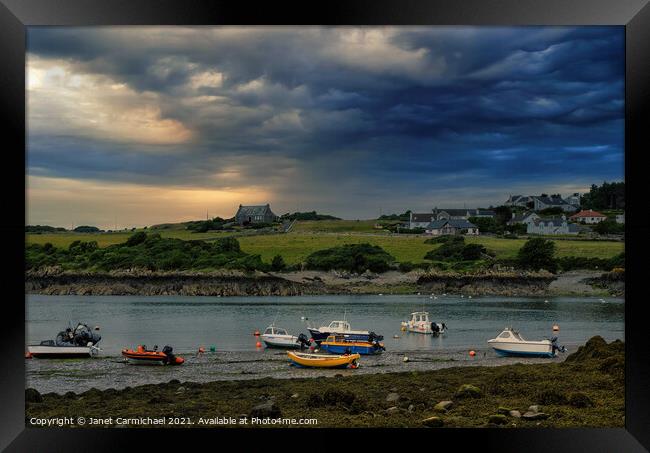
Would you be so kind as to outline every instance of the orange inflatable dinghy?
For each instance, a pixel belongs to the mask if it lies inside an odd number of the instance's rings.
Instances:
[[[162,351],[158,351],[155,347],[154,350],[147,350],[145,346],[139,345],[136,350],[128,349],[122,349],[122,355],[127,359],[128,363],[134,364],[153,365],[179,365],[184,363],[184,359],[180,357],[176,357],[172,352],[173,348],[169,346],[165,346]]]

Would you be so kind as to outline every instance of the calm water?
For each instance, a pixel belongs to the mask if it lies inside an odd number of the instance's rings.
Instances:
[[[486,340],[495,337],[506,325],[519,329],[525,338],[536,339],[552,336],[552,324],[560,325],[559,340],[571,351],[594,335],[601,335],[608,341],[624,338],[624,304],[621,298],[588,298],[582,297],[544,298],[439,296],[432,300],[429,295],[262,297],[214,297],[68,296],[29,295],[27,299],[26,326],[28,344],[50,339],[69,324],[79,321],[100,326],[102,358],[90,360],[27,360],[27,384],[43,391],[82,391],[91,387],[105,388],[165,381],[172,379],[199,381],[251,378],[264,376],[285,377],[314,375],[314,370],[299,370],[287,366],[285,353],[256,348],[255,330],[262,330],[272,322],[296,335],[301,332],[308,334],[303,317],[315,324],[322,325],[345,317],[356,330],[368,329],[384,335],[387,352],[379,357],[363,357],[361,368],[352,372],[380,372],[413,369],[430,369],[462,365],[498,365],[522,360],[497,358],[487,346]],[[138,345],[170,345],[188,361],[181,367],[144,368],[121,364],[120,350]],[[446,323],[449,329],[446,335],[437,338],[400,332],[400,321],[408,319],[410,312],[424,309],[430,313],[432,320]],[[215,347],[215,352],[196,357],[198,346]],[[477,357],[471,360],[466,354],[471,348],[477,351]],[[405,365],[401,359],[407,354],[413,361]],[[522,359],[529,362],[549,359]]]

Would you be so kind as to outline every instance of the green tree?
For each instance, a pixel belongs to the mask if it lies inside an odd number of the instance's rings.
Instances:
[[[275,255],[272,260],[271,267],[272,271],[280,271],[285,269],[286,267],[285,261],[281,255]]]
[[[625,182],[613,182],[611,183],[603,182],[602,186],[592,185],[589,193],[585,194],[581,197],[581,207],[584,209],[602,210],[615,209],[625,209]]]
[[[543,238],[532,238],[527,241],[520,249],[518,253],[517,260],[519,264],[522,268],[536,270],[545,269],[551,272],[555,272],[557,269],[557,264],[554,257],[556,249],[556,246],[554,242]]]
[[[143,232],[137,232],[129,237],[126,242],[126,246],[131,247],[138,245],[146,241],[147,237],[147,234]]]

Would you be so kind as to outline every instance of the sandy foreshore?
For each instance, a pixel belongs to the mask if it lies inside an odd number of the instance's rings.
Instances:
[[[419,292],[501,296],[555,296],[566,295],[585,296],[624,295],[624,282],[619,282],[596,285],[603,272],[593,271],[573,271],[556,275],[545,272],[487,272],[475,274],[426,273],[419,271],[405,273],[394,271],[379,274],[367,273],[359,275],[337,272],[309,271],[274,273],[246,273],[238,271],[191,272],[149,272],[137,270],[101,273],[47,270],[27,271],[25,279],[26,294],[66,295],[172,295],[195,296],[281,296],[333,294],[414,294]]]
[[[61,395],[53,393],[41,394],[33,389],[26,389],[26,420],[28,425],[38,426],[38,420],[70,418],[70,427],[78,427],[77,418],[84,417],[84,427],[155,426],[145,421],[155,419],[170,427],[236,427],[293,426],[291,420],[316,420],[308,426],[326,427],[532,427],[624,427],[624,343],[617,341],[607,344],[601,337],[594,337],[562,362],[508,365],[492,367],[459,367],[428,371],[356,375],[352,373],[336,374],[331,377],[280,379],[265,378],[250,380],[201,383],[173,381],[122,389],[91,390],[78,394],[71,392]],[[100,425],[93,425],[90,420],[104,420]],[[246,417],[247,424],[239,422]]]

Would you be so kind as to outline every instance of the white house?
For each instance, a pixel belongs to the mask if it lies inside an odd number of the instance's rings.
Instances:
[[[543,219],[539,218],[527,225],[527,233],[530,234],[551,235],[568,234],[578,234],[579,230],[578,225],[568,223],[565,215],[563,215],[559,218],[553,218]]]
[[[496,214],[493,210],[479,209],[459,209],[455,208],[451,209],[439,209],[436,207],[429,213],[410,213],[409,228],[427,228],[430,223],[437,220],[449,219],[462,220],[466,220],[472,217],[494,218]]]
[[[578,222],[583,222],[587,224],[596,224],[601,222],[607,219],[605,215],[596,211],[590,210],[583,210],[575,214],[570,217],[570,220]]]
[[[616,222],[620,224],[625,224],[625,213],[617,215],[616,216]]]
[[[451,235],[460,234],[465,230],[467,235],[479,235],[479,227],[464,219],[441,219],[439,220],[435,220],[429,223],[425,230],[427,234],[436,235]]]
[[[520,224],[524,224],[529,225],[527,224],[532,223],[536,220],[541,218],[534,212],[523,212],[525,213],[518,214],[512,213],[512,218],[506,223],[509,225]]]
[[[572,212],[577,210],[578,208],[558,196],[533,196],[534,210],[539,211],[544,209],[551,208],[559,207],[565,212]]]

